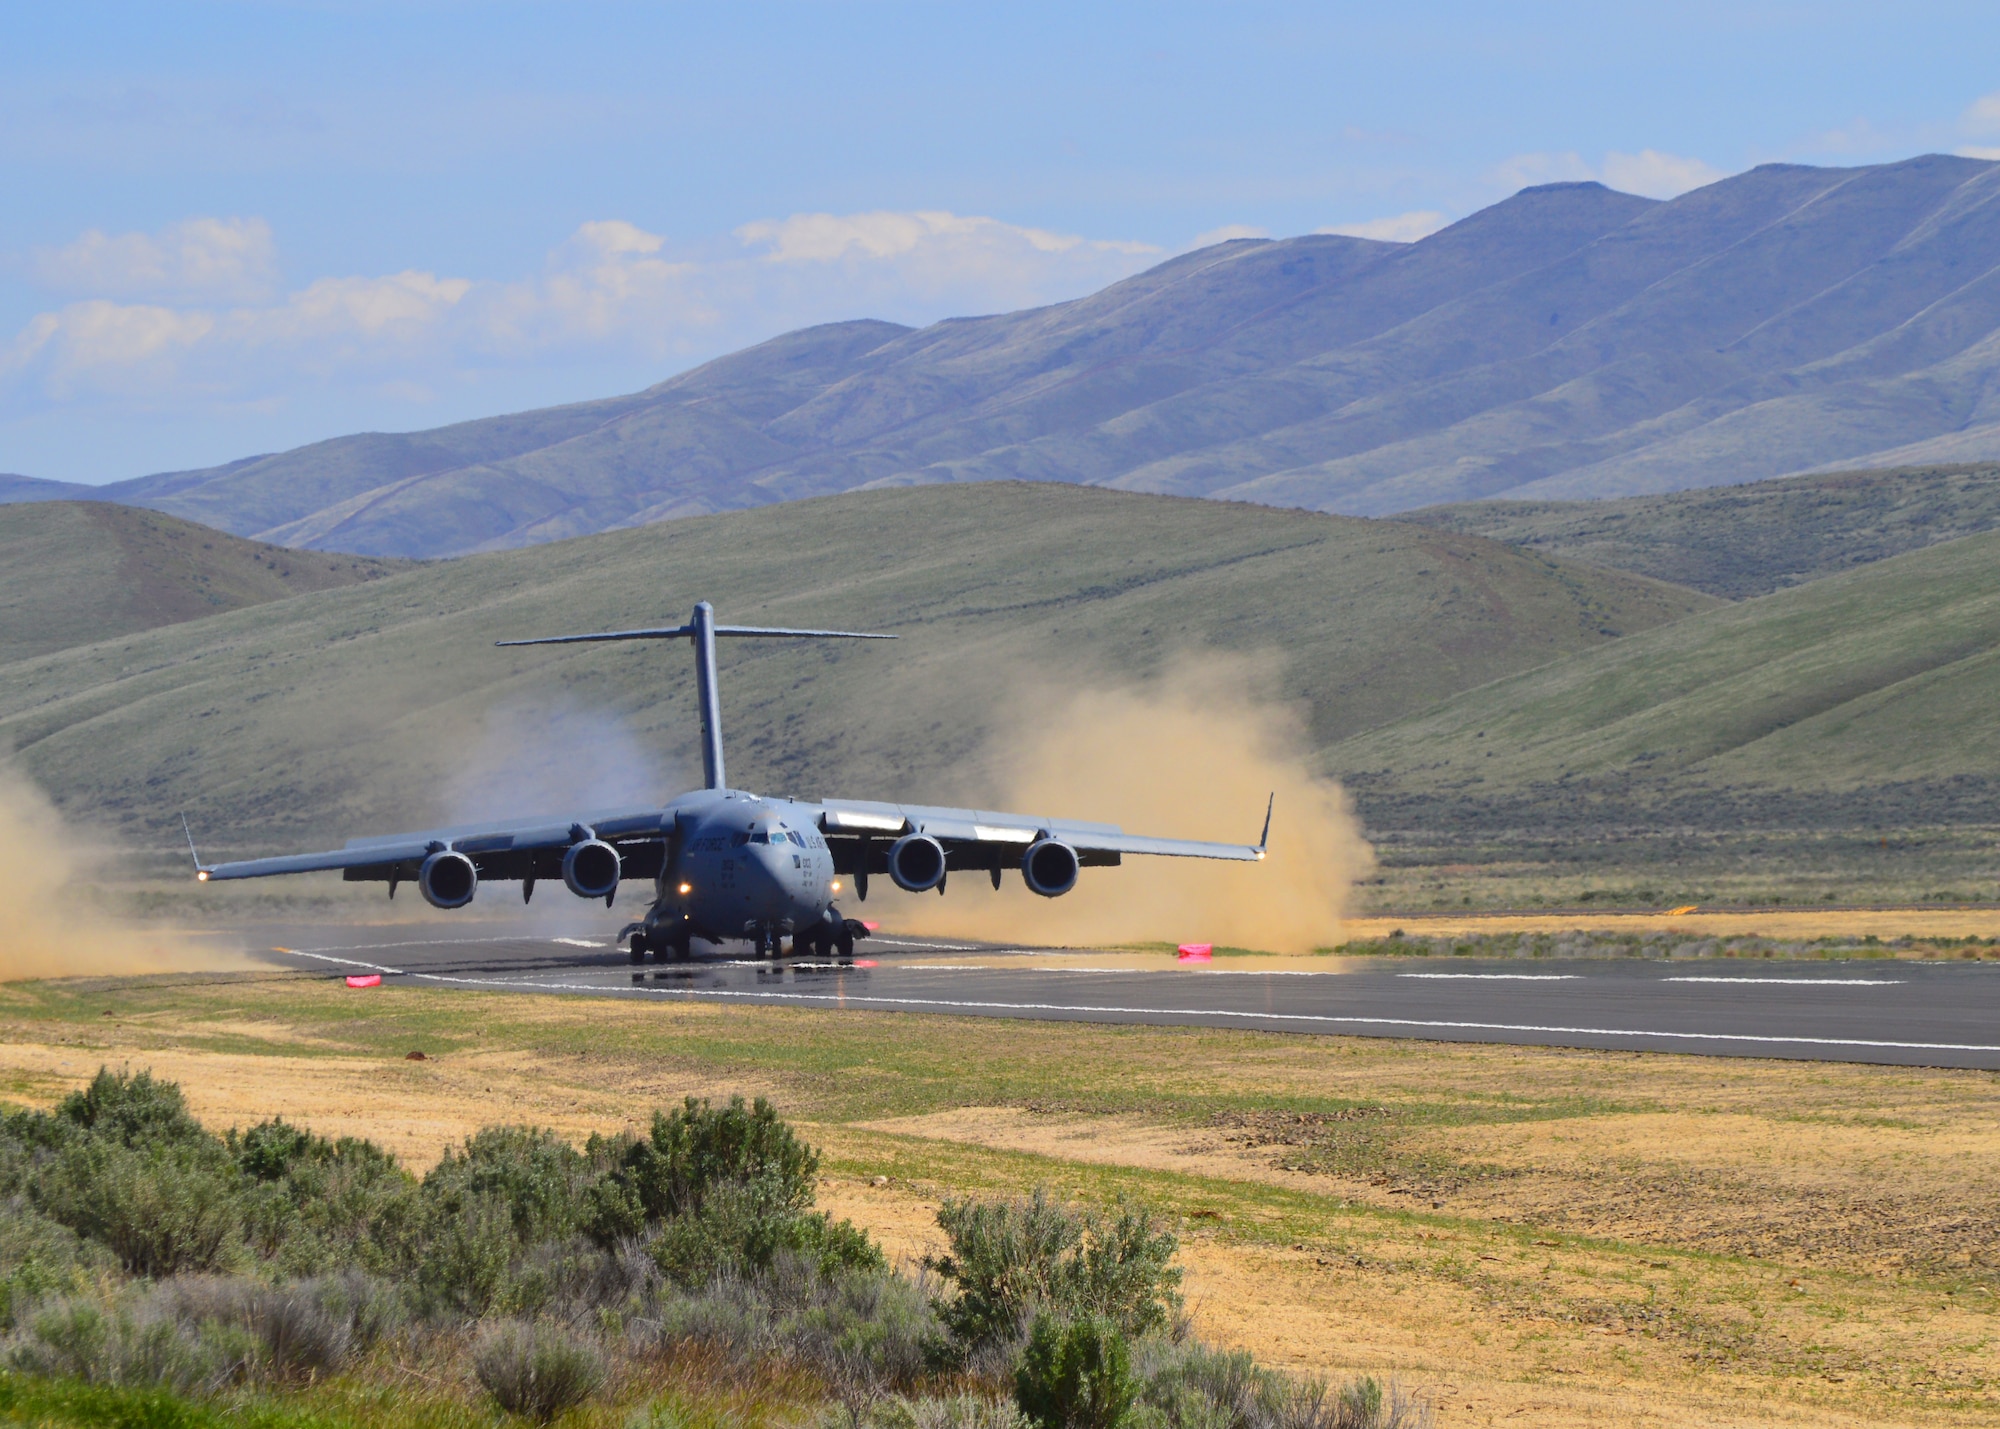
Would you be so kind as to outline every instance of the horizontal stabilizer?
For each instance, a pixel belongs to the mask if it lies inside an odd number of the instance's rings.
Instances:
[[[581,643],[680,638],[692,638],[697,632],[692,625],[670,628],[642,629],[501,641],[495,643],[502,647],[571,643]],[[712,628],[712,633],[717,636],[866,639],[896,639],[896,635],[825,630],[718,625]]]

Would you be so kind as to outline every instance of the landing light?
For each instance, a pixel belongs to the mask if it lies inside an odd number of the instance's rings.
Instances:
[[[692,885],[688,883],[684,882],[678,885],[678,892],[682,895],[686,895],[692,892]]]
[[[204,869],[197,872],[197,880],[204,882],[208,881],[210,876],[209,871]]]
[[[836,879],[831,881],[830,888],[832,892],[838,894],[842,889],[842,885],[840,880]]]

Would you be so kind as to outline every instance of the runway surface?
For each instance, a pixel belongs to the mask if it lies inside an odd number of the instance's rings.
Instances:
[[[863,943],[852,966],[817,960],[758,962],[722,951],[688,964],[633,964],[606,938],[436,936],[412,929],[298,931],[263,957],[288,968],[470,990],[596,995],[659,1002],[699,1000],[821,1009],[1219,1027],[1270,1031],[2000,1069],[2000,965],[1936,962],[1498,961],[1408,958],[1220,959],[1183,966],[1163,956],[1050,949],[1002,948],[938,940],[884,939]]]

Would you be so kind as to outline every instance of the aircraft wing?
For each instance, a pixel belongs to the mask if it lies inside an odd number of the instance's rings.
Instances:
[[[1125,833],[1119,826],[994,811],[860,801],[828,800],[822,802],[820,823],[842,872],[860,872],[864,857],[880,865],[882,847],[908,833],[923,833],[937,839],[946,849],[948,869],[990,870],[1011,851],[1015,862],[1038,839],[1054,838],[1076,849],[1081,866],[1117,866],[1125,854],[1199,858],[1252,862],[1265,858],[1264,841],[1255,845],[1161,838]],[[1264,836],[1268,837],[1269,811],[1267,807]]]
[[[414,879],[421,862],[432,853],[449,849],[471,856],[481,879],[561,878],[562,856],[571,844],[592,835],[619,849],[624,877],[652,877],[659,872],[672,813],[659,807],[605,811],[574,818],[542,818],[463,825],[413,833],[353,839],[337,850],[198,866],[203,881],[221,881],[340,869],[348,881],[405,881]]]

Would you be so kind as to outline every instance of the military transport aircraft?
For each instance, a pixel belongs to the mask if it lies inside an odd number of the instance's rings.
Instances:
[[[218,881],[338,869],[348,881],[387,881],[390,897],[402,881],[413,881],[432,907],[450,910],[470,904],[481,881],[520,880],[525,902],[539,881],[558,877],[578,898],[613,901],[624,880],[651,879],[655,897],[644,919],[621,930],[635,963],[650,955],[687,961],[693,940],[749,939],[760,957],[778,955],[788,935],[794,952],[849,957],[867,925],[842,915],[835,903],[850,881],[857,900],[866,898],[871,875],[884,875],[907,892],[944,891],[949,872],[986,874],[997,891],[1010,865],[1036,894],[1054,898],[1072,890],[1083,867],[1117,866],[1126,854],[1256,861],[1265,857],[1271,809],[1255,846],[1130,836],[1113,825],[978,810],[827,799],[818,801],[761,796],[729,788],[725,777],[716,666],[716,638],[893,639],[889,635],[717,625],[711,604],[703,600],[688,625],[498,642],[502,646],[687,638],[695,649],[705,785],[655,807],[437,829],[428,832],[351,840],[342,850],[205,865],[194,855],[199,880]]]

